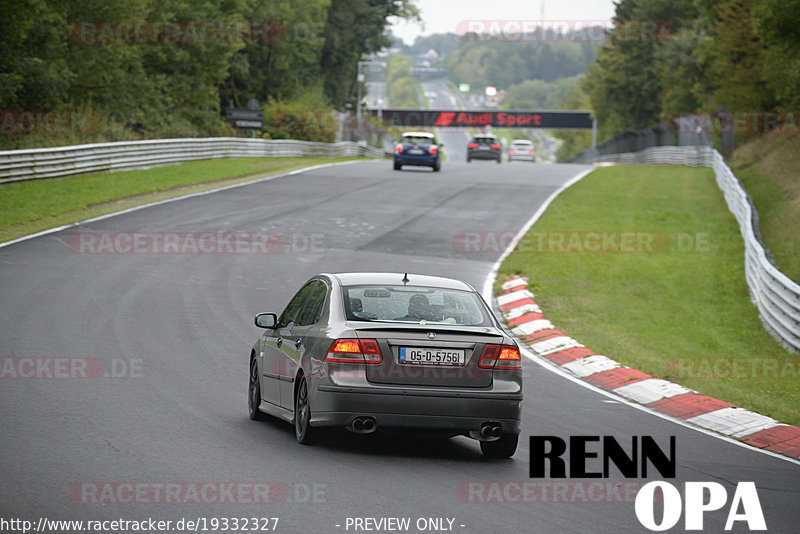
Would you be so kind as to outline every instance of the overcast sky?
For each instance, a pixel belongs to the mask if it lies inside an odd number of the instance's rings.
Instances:
[[[535,0],[416,0],[424,23],[424,31],[419,25],[402,22],[391,27],[392,32],[403,39],[408,44],[412,44],[416,36],[440,33],[455,32],[459,22],[470,20],[541,20],[541,5],[545,4],[544,15],[545,20],[589,20],[606,21],[612,19],[614,12],[614,2],[610,0],[551,0],[547,1]]]

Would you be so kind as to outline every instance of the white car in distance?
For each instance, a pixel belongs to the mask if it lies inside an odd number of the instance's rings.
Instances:
[[[513,140],[508,150],[508,156],[509,162],[516,160],[536,162],[535,148],[532,141],[524,139]]]

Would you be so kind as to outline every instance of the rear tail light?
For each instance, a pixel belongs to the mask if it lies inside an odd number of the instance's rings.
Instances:
[[[492,144],[491,147],[493,149],[497,149],[497,150],[501,149],[501,145],[497,144]]]
[[[398,153],[402,153],[403,151],[403,145],[401,144],[397,144],[395,148],[395,152]]]
[[[479,367],[493,369],[496,362],[501,347],[498,345],[487,344],[484,348],[479,361]]]
[[[468,148],[477,148],[478,146],[478,144],[476,143],[470,143],[469,145],[468,143]]]
[[[487,344],[484,349],[479,360],[479,367],[483,368],[492,369],[521,370],[521,357],[518,347],[509,345],[502,345]]]
[[[514,346],[502,346],[497,362],[495,365],[495,369],[510,369],[521,370],[521,356],[518,347]]]
[[[435,145],[431,145],[429,148],[429,152],[431,155],[435,155],[437,152],[437,148]]]
[[[510,153],[512,154],[516,152],[516,150],[512,148],[510,148],[509,150],[509,154]]]
[[[377,340],[373,339],[337,339],[332,343],[326,356],[325,361],[333,362],[377,364],[383,361]]]
[[[529,152],[530,154],[534,154],[535,152],[535,150],[534,149],[530,149]]]

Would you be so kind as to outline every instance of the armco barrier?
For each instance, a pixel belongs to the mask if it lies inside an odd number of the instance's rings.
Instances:
[[[233,138],[188,138],[104,143],[51,148],[0,151],[0,183],[41,178],[49,178],[97,172],[147,168],[193,160],[221,158],[256,157],[346,157],[355,156],[381,158],[385,156],[382,149],[352,142],[326,143],[290,140],[276,140]]]
[[[588,162],[613,162],[625,164],[676,164],[711,167],[714,171],[718,185],[722,191],[729,208],[737,219],[745,247],[745,273],[752,299],[758,308],[762,320],[767,329],[788,349],[794,352],[800,352],[800,286],[778,270],[758,236],[758,225],[754,220],[756,214],[748,195],[738,179],[724,161],[720,153],[710,147],[678,147],[666,146],[649,148],[633,153],[599,155],[584,159]]]

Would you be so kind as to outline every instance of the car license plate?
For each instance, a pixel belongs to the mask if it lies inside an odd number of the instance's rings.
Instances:
[[[423,150],[418,148],[413,148],[408,150],[409,154],[423,154]]]
[[[412,347],[400,347],[399,352],[399,357],[400,363],[423,365],[450,365],[463,366],[465,363],[465,349],[448,349],[434,348]]]
[[[485,144],[481,144],[480,147],[482,149],[486,149],[490,148],[489,145]]]

